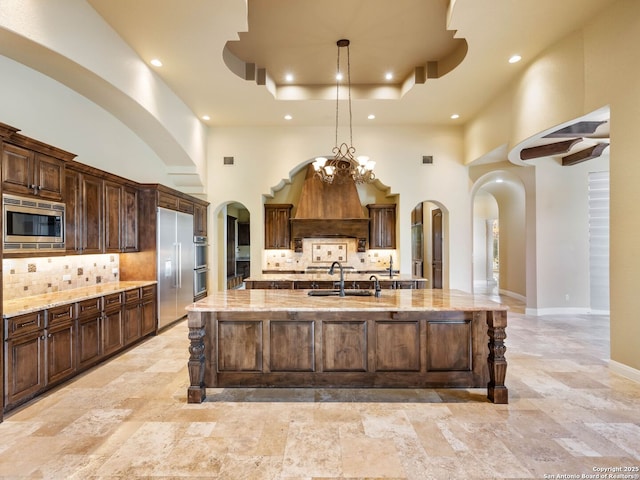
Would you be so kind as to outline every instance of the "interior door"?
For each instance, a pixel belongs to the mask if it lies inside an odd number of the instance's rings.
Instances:
[[[227,277],[229,278],[235,276],[236,272],[236,223],[237,219],[232,216],[227,216],[227,235],[226,248],[227,252],[226,256],[227,260]]]
[[[432,279],[433,283],[433,288],[440,289],[442,288],[442,212],[439,208],[432,211],[432,267],[433,275]]]

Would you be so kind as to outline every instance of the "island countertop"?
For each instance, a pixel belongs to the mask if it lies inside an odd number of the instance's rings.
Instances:
[[[395,290],[383,290],[380,297],[370,296],[351,296],[347,297],[329,296],[325,297],[309,296],[309,290],[231,290],[220,292],[213,292],[203,299],[188,306],[187,311],[201,312],[266,311],[323,311],[327,312],[346,311],[507,311],[508,307],[495,302],[482,295],[473,295],[459,290],[425,289]]]
[[[124,291],[157,283],[154,281],[118,281],[70,289],[61,291],[29,296],[13,299],[4,299],[3,304],[3,317],[6,318],[50,308],[61,305],[67,304]]]

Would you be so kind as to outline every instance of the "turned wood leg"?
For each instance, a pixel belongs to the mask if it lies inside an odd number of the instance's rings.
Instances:
[[[188,403],[201,403],[206,397],[206,391],[204,383],[205,363],[205,347],[204,342],[205,328],[201,321],[199,322],[192,321],[196,316],[200,318],[201,313],[193,312],[189,314],[189,330],[188,337],[190,341],[189,349],[190,355],[188,363],[188,367],[190,382],[187,393],[187,399]]]
[[[489,341],[488,345],[489,349],[488,362],[490,380],[487,387],[487,393],[488,399],[494,403],[501,404],[508,404],[508,390],[504,384],[507,367],[507,362],[505,356],[506,347],[503,342],[506,338],[507,315],[506,311],[489,311],[487,314],[487,320]]]

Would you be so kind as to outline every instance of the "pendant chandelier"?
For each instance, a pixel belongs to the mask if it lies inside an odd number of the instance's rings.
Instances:
[[[336,118],[335,145],[333,149],[334,158],[317,157],[313,164],[316,176],[325,183],[345,183],[350,180],[357,184],[373,182],[376,178],[374,172],[375,162],[370,160],[368,156],[355,156],[356,151],[352,139],[351,81],[350,74],[350,53],[349,49],[350,41],[346,39],[337,40],[338,51],[337,56],[336,95]],[[339,99],[340,81],[343,77],[341,72],[340,55],[341,48],[346,48],[347,56],[347,75],[349,122],[349,143],[344,142],[338,145],[339,105]]]

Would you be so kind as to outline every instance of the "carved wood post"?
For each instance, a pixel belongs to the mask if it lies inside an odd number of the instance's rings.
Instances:
[[[190,355],[188,363],[188,367],[190,382],[187,393],[187,399],[188,403],[201,403],[206,397],[206,389],[204,384],[205,362],[205,349],[204,338],[206,329],[205,326],[205,318],[206,314],[202,312],[189,312],[188,317],[188,324],[189,330],[188,337],[190,341],[189,349]]]
[[[488,345],[489,349],[488,362],[490,380],[487,387],[487,393],[488,399],[497,404],[508,404],[508,390],[504,383],[506,375],[507,363],[505,356],[506,347],[503,342],[506,338],[507,315],[506,311],[489,311],[487,314],[487,320],[489,341]]]

